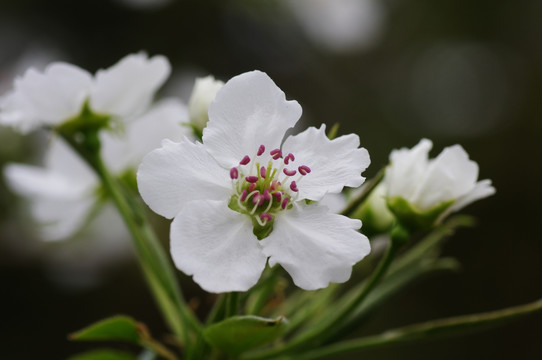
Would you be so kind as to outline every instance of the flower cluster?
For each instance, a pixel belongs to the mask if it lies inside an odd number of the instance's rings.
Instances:
[[[360,175],[370,163],[367,151],[359,147],[359,138],[355,135],[343,136],[330,141],[325,134],[325,127],[308,129],[301,133],[284,139],[286,130],[294,126],[302,113],[298,102],[285,100],[285,95],[266,74],[256,71],[234,77],[224,85],[209,108],[209,122],[203,132],[203,143],[184,140],[178,143],[165,140],[161,148],[153,151],[145,157],[138,171],[138,185],[142,197],[155,212],[168,218],[174,218],[171,228],[171,252],[177,267],[194,278],[201,287],[210,292],[245,291],[258,281],[268,259],[270,265],[280,264],[291,276],[295,284],[304,289],[319,289],[333,282],[344,282],[350,277],[351,267],[370,252],[368,239],[357,231],[361,225],[360,221],[332,213],[318,202],[327,194],[341,192],[344,186],[358,187],[365,179]]]

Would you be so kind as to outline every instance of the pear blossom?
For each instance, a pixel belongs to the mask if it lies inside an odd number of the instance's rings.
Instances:
[[[217,92],[223,87],[224,83],[219,80],[215,80],[213,76],[207,76],[205,77],[196,79],[188,104],[188,109],[190,122],[198,131],[202,132],[206,125],[209,119],[208,114],[208,109],[210,104],[215,98]]]
[[[171,66],[164,56],[155,56],[149,59],[145,53],[128,55],[110,68],[99,71],[93,76],[85,70],[71,64],[60,62],[50,63],[42,73],[33,68],[28,69],[23,76],[16,79],[12,91],[0,98],[0,124],[10,126],[21,132],[26,133],[41,126],[55,127],[79,116],[87,103],[92,113],[126,119],[134,118],[143,113],[150,104],[154,94],[169,76]]]
[[[158,214],[173,220],[170,231],[172,257],[177,267],[208,292],[244,291],[256,284],[268,260],[271,267],[279,263],[290,275],[297,286],[309,290],[326,287],[331,282],[344,282],[350,278],[352,266],[366,256],[370,250],[368,239],[358,231],[362,222],[332,212],[319,202],[327,193],[340,193],[345,186],[359,187],[365,179],[360,175],[370,163],[368,152],[359,146],[359,137],[352,134],[331,140],[326,136],[324,124],[318,129],[313,127],[285,139],[285,132],[296,124],[302,112],[298,102],[285,100],[285,95],[265,73],[254,71],[235,76],[225,84],[209,107],[209,122],[203,132],[202,143],[184,139],[179,142],[164,140],[161,147],[145,156],[137,174],[138,186],[144,201]]]
[[[431,226],[435,222],[475,201],[490,196],[496,192],[489,179],[477,181],[479,169],[478,164],[470,159],[467,153],[459,144],[445,148],[435,159],[429,159],[428,155],[433,143],[427,139],[423,139],[411,149],[404,148],[393,151],[390,155],[390,164],[387,168],[384,183],[387,190],[387,198],[388,206],[401,221],[408,217],[412,218],[413,213],[426,216]],[[406,212],[404,201],[412,208]]]
[[[71,237],[87,223],[92,213],[100,204],[101,189],[99,179],[83,160],[72,151],[62,138],[53,138],[45,153],[43,166],[38,166],[12,163],[5,166],[4,171],[8,186],[16,193],[29,199],[31,215],[39,225],[41,237],[45,240],[55,241]],[[146,113],[128,125],[123,136],[106,132],[101,132],[102,156],[109,169],[115,174],[119,175],[126,171],[133,170],[147,152],[159,146],[161,140],[166,137],[176,140],[186,137],[186,129],[178,124],[187,119],[187,111],[183,104],[173,99],[168,99],[158,103]]]

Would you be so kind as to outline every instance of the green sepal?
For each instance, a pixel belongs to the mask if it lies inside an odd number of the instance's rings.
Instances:
[[[98,114],[94,113],[90,108],[87,101],[83,107],[81,113],[75,117],[68,120],[61,124],[57,128],[61,133],[68,134],[73,134],[79,132],[85,132],[89,130],[98,130],[104,128],[109,128],[111,124],[112,117],[108,115]]]
[[[135,344],[139,344],[141,339],[141,332],[144,326],[128,316],[119,315],[102,320],[90,325],[89,326],[69,335],[70,340],[84,341],[109,340],[117,340],[130,342]]]
[[[100,350],[95,350],[75,355],[69,358],[68,360],[138,360],[138,357],[130,353],[109,349],[98,349]]]
[[[433,228],[439,218],[456,200],[449,200],[438,205],[429,210],[423,211],[416,208],[402,197],[392,197],[387,199],[387,206],[395,216],[402,227],[412,232],[428,230]]]
[[[237,316],[231,317],[207,327],[203,332],[204,338],[210,345],[231,355],[237,355],[247,350],[268,344],[280,337],[286,328],[287,322],[284,317],[280,317],[273,319],[244,315],[246,316]]]

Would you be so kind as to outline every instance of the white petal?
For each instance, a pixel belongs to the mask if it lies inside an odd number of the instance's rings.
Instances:
[[[149,59],[145,53],[127,55],[117,63],[108,69],[97,71],[95,78],[95,83],[91,92],[90,105],[95,112],[114,115],[124,117],[131,117],[139,114],[145,110],[149,105],[156,91],[165,81],[169,75],[171,68],[167,59],[162,56],[155,56]]]
[[[176,99],[170,98],[161,101],[155,105],[147,112],[142,116],[131,122],[126,125],[126,129],[124,134],[113,134],[109,132],[101,132],[102,148],[102,154],[105,161],[111,171],[118,173],[124,171],[129,168],[136,168],[144,156],[152,150],[160,147],[162,140],[166,138],[175,141],[180,141],[191,132],[187,126],[180,125],[188,121],[187,109],[183,103]]]
[[[90,194],[82,194],[82,197],[71,199],[55,199],[39,198],[31,199],[31,209],[33,217],[37,220],[40,225],[40,236],[45,240],[53,241],[65,239],[75,234],[87,221],[95,201],[94,197]]]
[[[432,147],[432,142],[427,139],[422,139],[418,144],[411,149],[404,148],[392,151],[390,155],[390,164],[386,170],[385,182],[389,197],[400,196],[408,200],[411,199],[419,185],[421,180],[425,173],[428,165],[428,154]]]
[[[455,212],[472,203],[473,202],[489,196],[495,194],[495,188],[491,184],[491,180],[487,179],[486,180],[482,180],[476,183],[474,188],[469,192],[458,199],[451,207],[447,213]]]
[[[95,202],[94,189],[86,184],[79,183],[72,178],[50,170],[38,167],[19,164],[9,164],[3,169],[8,184],[13,191],[27,198],[30,203],[31,213],[40,226],[40,236],[46,240],[59,240],[69,237],[79,230],[88,218],[90,210]]]
[[[418,185],[418,188],[410,200],[422,210],[427,210],[443,202],[459,198],[473,190],[478,176],[478,165],[473,161],[469,160],[468,155],[462,147],[458,145],[445,148],[436,158],[430,161],[425,174]]]
[[[279,148],[287,129],[293,127],[301,115],[301,106],[295,101],[287,101],[284,94],[266,74],[258,71],[254,71],[239,75],[229,80],[217,94],[215,99],[209,107],[209,121],[203,133],[203,141],[209,151],[222,166],[229,168],[236,165],[246,155],[252,156],[256,153],[260,145],[265,145],[268,150]]]
[[[60,174],[71,182],[71,187],[77,186],[95,189],[98,185],[98,178],[94,172],[66,143],[62,138],[56,137],[50,141],[49,146],[45,155],[44,164],[44,168],[56,174]]]
[[[188,108],[190,120],[191,123],[201,130],[205,127],[209,119],[208,113],[209,105],[215,98],[218,91],[225,85],[221,80],[215,80],[213,76],[208,76],[206,77],[196,79],[188,104]]]
[[[365,257],[370,251],[370,245],[368,239],[356,230],[360,228],[362,222],[339,215],[330,213],[326,207],[315,205],[302,206],[286,211],[275,219],[274,228],[269,236],[260,241],[264,254],[270,257],[268,262],[272,266],[278,263],[290,274],[295,284],[306,290],[312,290],[326,287],[331,282],[344,282],[349,279],[353,265]]]
[[[41,73],[32,68],[28,69],[22,77],[15,80],[14,91],[1,100],[0,108],[2,112],[1,121],[24,131],[34,128],[39,124],[57,125],[79,114],[90,90],[91,82],[91,76],[85,71],[75,66],[64,63],[52,63]]]
[[[201,143],[192,143],[187,138],[179,143],[175,143],[168,140],[163,140],[162,147],[151,152],[144,157],[137,174],[138,185],[141,196],[153,211],[167,218],[173,218],[181,209],[187,203],[194,200],[229,200],[232,194],[231,180],[229,175],[229,171],[220,167],[207,151]]]
[[[203,201],[190,202],[175,218],[171,226],[171,253],[176,266],[185,273],[194,276],[194,281],[200,285],[205,291],[216,293],[235,291],[245,291],[252,287],[258,280],[266,264],[266,258],[261,252],[261,248],[253,230],[251,219],[247,216],[236,212],[228,208],[227,201]]]
[[[330,140],[325,133],[325,124],[318,129],[311,127],[297,135],[288,137],[283,146],[283,154],[292,153],[295,157],[295,161],[291,162],[289,167],[294,169],[301,165],[305,165],[312,169],[310,173],[302,177],[298,185],[300,197],[318,201],[327,193],[340,193],[344,186],[359,187],[366,179],[360,175],[370,163],[369,155],[366,149],[358,148],[360,144],[359,137],[353,134],[343,136]]]
[[[41,167],[18,164],[9,164],[4,167],[4,174],[10,188],[15,192],[20,195],[32,198],[36,197],[61,200],[71,200],[80,198],[82,195],[91,192],[87,185],[75,182],[70,178],[60,173],[49,170]]]

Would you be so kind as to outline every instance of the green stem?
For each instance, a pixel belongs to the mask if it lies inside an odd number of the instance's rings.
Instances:
[[[295,356],[295,360],[312,360],[335,356],[349,352],[385,346],[400,343],[433,338],[440,336],[447,336],[486,328],[497,325],[510,320],[542,310],[542,299],[528,304],[503,309],[495,311],[441,319],[413,325],[387,331],[379,335],[372,336],[341,342],[300,355]]]
[[[166,321],[172,330],[180,339],[187,348],[187,358],[190,353],[191,340],[189,330],[199,333],[201,329],[201,325],[183,301],[181,291],[176,280],[172,266],[149,223],[146,219],[144,208],[140,202],[126,195],[117,180],[111,176],[104,164],[99,153],[99,142],[97,132],[84,133],[83,141],[77,140],[73,134],[60,132],[70,145],[94,170],[100,178],[102,184],[117,208],[133,238],[139,261],[148,284],[159,306]]]
[[[238,292],[231,292],[227,294],[226,301],[226,311],[225,318],[228,318],[237,315],[240,301]]]
[[[388,249],[375,270],[371,275],[366,284],[358,295],[344,307],[332,318],[324,324],[315,327],[283,346],[278,348],[246,356],[246,359],[261,359],[274,358],[278,356],[309,347],[313,347],[317,345],[328,336],[332,335],[335,328],[341,325],[360,305],[367,297],[386,273],[401,244],[395,241],[391,241]]]

